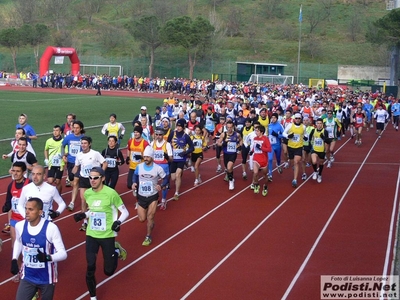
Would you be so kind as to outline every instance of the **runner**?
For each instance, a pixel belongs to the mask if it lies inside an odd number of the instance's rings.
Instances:
[[[362,134],[362,130],[364,126],[365,128],[366,122],[365,124],[366,117],[364,113],[362,111],[362,107],[360,106],[358,106],[355,113],[352,117],[354,121],[354,126],[356,134],[356,138],[355,143],[356,145],[360,146],[362,142],[361,140]]]
[[[312,146],[311,155],[312,165],[314,172],[312,176],[312,180],[317,180],[318,184],[322,182],[322,173],[324,165],[325,155],[325,150],[324,141],[327,137],[326,132],[323,126],[323,119],[317,119],[316,124],[316,128],[312,129],[310,133],[310,141]]]
[[[105,171],[105,184],[111,188],[115,189],[119,178],[119,167],[125,163],[125,160],[121,150],[119,148],[117,143],[119,139],[115,136],[108,136],[108,147],[102,151],[102,155],[105,159],[107,163],[107,167]]]
[[[337,118],[333,116],[333,111],[328,109],[327,113],[327,117],[323,120],[325,128],[325,130],[327,134],[327,139],[325,139],[325,147],[326,157],[328,161],[327,166],[327,168],[330,168],[335,159],[334,156],[334,152],[335,146],[337,139],[337,132],[342,130],[341,129],[341,124],[337,119]],[[353,137],[353,133],[351,133],[352,135]]]
[[[59,193],[61,194],[62,188],[61,180],[63,173],[65,163],[62,159],[61,152],[62,143],[63,139],[61,133],[61,128],[58,124],[53,127],[53,136],[46,141],[44,151],[44,163],[48,168],[47,181],[50,185],[54,183]]]
[[[268,154],[268,182],[272,182],[273,159],[275,154],[277,169],[279,174],[282,174],[283,171],[281,165],[281,155],[282,145],[281,147],[282,134],[284,130],[282,125],[278,121],[278,114],[273,112],[270,119],[270,123],[268,129],[270,134],[268,135],[271,147],[271,151]]]
[[[190,136],[193,142],[194,148],[194,149],[191,155],[191,159],[192,165],[194,169],[195,177],[194,186],[198,185],[202,182],[200,173],[199,169],[204,157],[203,156],[203,151],[207,151],[207,143],[202,131],[200,125],[195,125],[194,130],[194,134]]]

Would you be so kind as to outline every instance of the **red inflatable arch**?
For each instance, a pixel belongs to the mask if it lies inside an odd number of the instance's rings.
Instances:
[[[40,60],[40,68],[39,73],[40,77],[46,74],[49,70],[49,63],[52,56],[67,56],[70,58],[71,64],[71,74],[75,76],[76,75],[80,72],[80,61],[77,54],[75,49],[73,48],[65,48],[49,46],[50,47],[47,47],[42,56]]]

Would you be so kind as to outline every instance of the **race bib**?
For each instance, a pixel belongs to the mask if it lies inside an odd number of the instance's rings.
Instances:
[[[328,132],[328,138],[334,138],[333,128],[331,127],[326,127],[326,131]]]
[[[89,218],[90,222],[90,226],[91,230],[98,231],[105,231],[106,229],[106,213],[104,212],[91,212]]]
[[[154,193],[153,183],[150,181],[141,181],[139,184],[140,194],[144,196],[146,196],[153,195]]]
[[[317,146],[323,146],[324,143],[322,139],[320,138],[316,138],[314,141],[314,145]]]
[[[292,139],[293,142],[300,142],[300,135],[298,134],[294,134],[294,135]]]
[[[60,166],[61,164],[61,155],[59,154],[57,154],[53,156],[51,160],[51,166]]]
[[[18,204],[19,200],[19,199],[20,198],[12,197],[11,202],[12,206],[11,208],[14,213],[19,213],[17,209]]]
[[[227,145],[227,152],[230,153],[235,153],[237,148],[237,146],[236,142],[228,142]]]
[[[80,151],[80,145],[75,144],[71,144],[69,148],[69,153],[70,155],[75,157]]]
[[[271,144],[276,144],[277,142],[277,138],[274,136],[270,135],[269,138]]]
[[[363,118],[357,117],[356,120],[357,125],[358,124],[362,124],[363,122]]]
[[[201,149],[202,147],[202,140],[200,139],[195,139],[194,138],[193,143],[195,149]]]
[[[50,209],[52,205],[52,202],[43,202],[43,210],[42,215],[41,217],[45,219],[47,219],[48,218],[48,214]]]
[[[164,151],[160,150],[156,150],[154,153],[154,161],[163,161],[164,159]]]
[[[117,160],[114,158],[107,158],[105,159],[109,168],[115,168],[117,164]]]
[[[40,249],[42,253],[43,252],[44,252],[43,248],[33,248],[25,246],[23,246],[23,251],[22,249],[24,259],[23,259],[25,267],[36,269],[46,268],[45,267],[45,263],[43,262],[39,262],[37,258],[38,253],[38,249]]]
[[[183,149],[174,149],[173,152],[173,158],[176,159],[182,159],[182,157],[178,156],[180,155],[178,154],[183,152]]]
[[[82,170],[84,177],[88,177],[90,174],[90,170],[92,169],[92,165],[90,164],[83,166]]]

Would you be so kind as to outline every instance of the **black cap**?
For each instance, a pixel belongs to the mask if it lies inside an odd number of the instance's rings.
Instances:
[[[96,172],[100,174],[101,176],[105,176],[105,171],[100,167],[94,167],[89,171],[92,172]]]

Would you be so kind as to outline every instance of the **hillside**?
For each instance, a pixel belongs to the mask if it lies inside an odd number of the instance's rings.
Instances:
[[[195,16],[200,15],[210,20],[216,31],[210,44],[197,58],[195,76],[208,76],[212,73],[231,74],[236,72],[235,61],[262,61],[288,64],[288,70],[294,69],[297,62],[300,26],[299,19],[299,10],[302,3],[301,44],[301,63],[305,68],[322,74],[329,73],[339,64],[370,65],[388,65],[388,54],[385,47],[373,45],[365,41],[365,34],[372,22],[387,13],[385,1],[367,0],[199,0],[102,0],[0,0],[0,20],[1,28],[18,27],[25,23],[35,24],[40,23],[46,24],[50,29],[49,42],[41,47],[41,52],[48,45],[73,47],[77,49],[82,62],[88,64],[122,64],[125,73],[143,75],[148,73],[148,51],[127,32],[126,25],[143,16],[154,14],[164,23],[171,18],[183,15]],[[157,76],[187,76],[187,55],[181,48],[162,46],[156,49],[155,72]],[[18,53],[18,65],[20,69],[28,71],[36,69],[32,49],[23,46]],[[8,48],[1,48],[0,57],[0,69],[9,70],[12,63]]]

